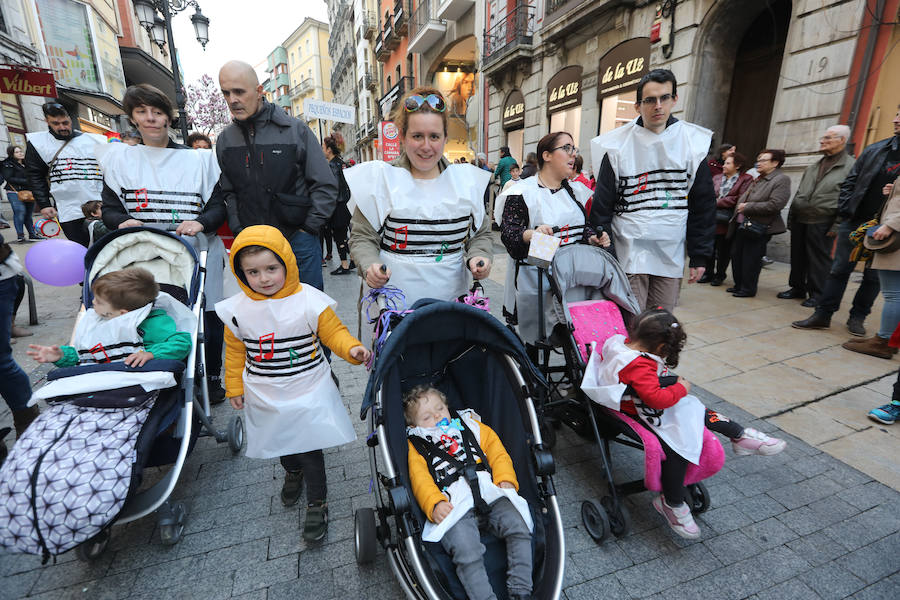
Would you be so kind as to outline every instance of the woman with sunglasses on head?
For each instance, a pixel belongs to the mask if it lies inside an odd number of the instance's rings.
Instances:
[[[410,91],[398,105],[393,120],[398,129],[403,149],[401,156],[389,164],[382,161],[370,161],[346,170],[344,174],[351,192],[351,204],[355,205],[351,222],[350,251],[366,284],[371,288],[381,288],[389,283],[405,292],[407,307],[425,296],[449,301],[464,294],[469,286],[469,278],[482,279],[489,275],[493,256],[489,221],[485,216],[483,195],[492,174],[468,164],[451,164],[443,155],[447,137],[448,116],[445,102],[439,91],[433,88],[421,87]]]
[[[520,336],[530,346],[538,338],[536,303],[530,303],[529,310],[517,311],[517,305],[526,305],[525,300],[537,299],[537,268],[517,266],[515,261],[527,258],[532,237],[537,232],[562,238],[561,246],[582,242],[604,247],[610,246],[609,236],[604,232],[599,237],[587,223],[585,204],[591,197],[591,190],[580,184],[572,185],[569,178],[573,171],[578,150],[570,133],[554,132],[544,136],[537,144],[537,170],[536,176],[521,180],[496,198],[493,217],[500,224],[501,239],[509,254],[503,314],[518,326]]]

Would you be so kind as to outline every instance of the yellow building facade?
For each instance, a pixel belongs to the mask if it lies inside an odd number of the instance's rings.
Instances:
[[[290,102],[290,113],[294,116],[303,119],[303,101],[308,98],[331,102],[333,98],[330,79],[332,64],[331,58],[328,53],[328,39],[329,33],[328,24],[311,18],[306,18],[303,22],[282,44],[287,54],[288,69],[291,85],[289,92]],[[315,119],[307,122],[318,136],[318,123]]]

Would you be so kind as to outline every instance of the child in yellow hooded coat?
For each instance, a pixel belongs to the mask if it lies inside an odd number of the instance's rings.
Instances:
[[[275,227],[260,225],[245,228],[235,239],[231,251],[231,266],[243,292],[215,304],[215,310],[226,326],[225,389],[234,409],[246,411],[247,456],[257,458],[279,458],[287,473],[281,495],[284,506],[293,505],[299,499],[304,479],[307,484],[307,514],[303,537],[309,541],[322,540],[327,530],[326,477],[322,449],[351,442],[356,436],[323,353],[322,343],[351,364],[367,361],[370,353],[347,329],[334,312],[335,301],[320,291],[300,283],[297,263],[289,243]]]

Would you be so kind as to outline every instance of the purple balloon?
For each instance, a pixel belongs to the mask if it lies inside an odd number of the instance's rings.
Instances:
[[[62,287],[76,284],[83,281],[85,272],[84,259],[87,249],[80,244],[69,240],[59,239],[52,239],[38,242],[30,248],[25,257],[25,267],[33,278],[45,284]]]

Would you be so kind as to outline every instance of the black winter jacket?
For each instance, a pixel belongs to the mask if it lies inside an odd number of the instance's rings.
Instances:
[[[264,100],[259,111],[247,121],[233,121],[219,136],[216,143],[216,153],[222,171],[220,182],[227,208],[229,225],[236,236],[246,226],[262,224],[275,226],[288,238],[299,229],[316,236],[334,211],[337,198],[337,184],[319,143],[310,129],[302,122],[288,115],[280,108]],[[298,201],[309,205],[304,222],[300,225],[286,222],[283,217],[285,204]]]
[[[694,181],[688,193],[688,213],[685,245],[691,267],[705,266],[708,258],[714,254],[716,195],[708,162],[704,159],[699,165],[695,174]],[[602,229],[611,232],[611,224],[618,200],[618,182],[608,157],[604,155],[600,171],[596,178],[596,184],[589,222],[599,233]],[[669,117],[666,128],[676,122],[677,118]],[[641,117],[636,124],[643,126]]]
[[[900,136],[894,136],[874,143],[863,149],[851,170],[841,185],[838,203],[838,217],[843,221],[863,221],[869,218],[855,218],[856,211],[866,195],[872,182],[882,167],[888,154],[892,149],[896,150],[900,144]]]
[[[51,202],[50,187],[48,182],[49,166],[43,160],[38,152],[29,141],[26,147],[25,166],[27,181],[27,188],[33,193],[36,202],[39,208],[43,209],[51,206]],[[62,140],[69,139],[60,136],[50,130],[50,134],[57,139]],[[71,138],[74,138],[84,133],[74,129]]]
[[[23,191],[28,190],[28,183],[26,173],[25,166],[13,158],[7,158],[0,163],[0,169],[2,169],[2,177],[7,183],[12,185],[16,189],[7,188],[11,191]]]

